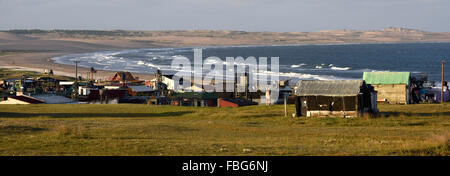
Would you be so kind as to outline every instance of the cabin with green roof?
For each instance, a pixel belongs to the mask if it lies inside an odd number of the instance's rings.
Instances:
[[[363,76],[363,80],[368,84],[372,85],[378,93],[378,102],[384,102],[392,104],[409,104],[409,88],[410,84],[411,76],[410,72],[364,72]]]

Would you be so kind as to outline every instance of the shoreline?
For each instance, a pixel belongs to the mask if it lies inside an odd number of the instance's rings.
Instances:
[[[328,41],[321,40],[313,41],[299,41],[291,44],[284,42],[252,40],[235,39],[229,40],[225,40],[219,37],[206,38],[197,36],[190,38],[183,36],[174,39],[168,36],[168,38],[152,40],[148,38],[144,40],[140,40],[124,38],[111,39],[79,38],[50,38],[43,36],[30,36],[15,34],[7,32],[0,32],[0,50],[11,50],[16,53],[0,55],[0,68],[6,68],[42,72],[46,69],[52,69],[55,75],[75,77],[75,66],[65,63],[56,63],[52,58],[66,55],[110,51],[115,51],[139,49],[166,48],[193,48],[197,47],[204,48],[246,47],[283,46],[297,46],[320,45],[344,45],[385,44],[402,44],[425,43],[450,43],[450,38],[433,41],[427,40],[418,41],[408,40],[401,41],[391,40],[380,41],[368,40],[364,42],[350,42],[342,40]],[[105,70],[99,69],[95,76],[96,79],[107,79],[117,71]],[[135,72],[131,71],[135,76],[145,80],[154,79],[154,74]],[[90,67],[86,67],[78,66],[80,76],[90,71]]]
[[[27,53],[30,57],[38,58],[43,61],[38,62],[28,63],[26,64],[20,61],[18,64],[16,59],[14,63],[0,62],[0,68],[4,68],[13,70],[28,71],[32,71],[36,72],[43,73],[45,69],[49,69],[53,70],[54,74],[55,75],[71,77],[75,77],[75,68],[73,65],[56,63],[53,61],[48,62],[43,60],[47,58],[56,57],[71,54],[77,54],[75,53],[69,53],[54,55],[51,53],[46,53],[45,57],[41,56],[37,56],[36,54],[31,53]],[[93,79],[103,79],[103,80],[107,79],[111,76],[118,71],[102,70],[98,69]],[[132,72],[134,76],[141,78],[139,79],[144,79],[149,80],[155,77],[151,74],[140,73]],[[78,75],[85,77],[84,74],[90,71],[90,68],[86,67],[78,66]],[[27,57],[22,54],[13,54],[9,55],[9,58],[15,57],[13,58]],[[1,60],[4,56],[0,56]]]
[[[0,56],[0,68],[23,71],[31,71],[43,73],[45,69],[52,69],[55,75],[71,77],[75,77],[75,68],[74,64],[58,63],[54,60],[52,58],[74,54],[80,54],[101,52],[114,51],[149,49],[179,48],[195,48],[195,46],[185,46],[179,47],[175,46],[171,47],[167,46],[151,46],[153,47],[125,48],[111,48],[99,50],[82,50],[71,52],[50,52],[44,51],[32,52],[16,53]],[[275,45],[234,45],[212,46],[201,46],[201,48],[217,48],[240,47],[255,47],[288,46],[299,46],[322,45],[349,45],[372,44],[403,44],[426,43],[450,43],[450,42],[385,42],[383,43],[341,43],[319,44],[297,44]],[[107,70],[97,69],[97,73],[94,75],[94,79],[106,80],[116,72],[121,70]],[[153,74],[127,70],[131,72],[134,76],[144,80],[149,80],[154,78]],[[90,71],[90,67],[86,67],[79,65],[78,68],[78,75],[84,77]],[[13,59],[10,64],[4,59],[6,59]],[[27,59],[32,57],[34,59]],[[50,58],[50,61],[46,60]]]
[[[124,41],[117,41],[112,45],[105,41],[93,43],[76,41],[41,40],[37,39],[19,38],[8,33],[0,32],[0,39],[9,39],[5,42],[0,41],[0,50],[7,50],[14,51],[15,53],[0,55],[0,68],[4,68],[16,70],[31,71],[42,73],[46,69],[52,69],[55,75],[75,77],[75,67],[71,65],[56,63],[52,61],[48,61],[49,58],[72,54],[77,54],[113,50],[137,49],[142,48],[154,48],[160,46],[150,45],[142,45],[136,44],[126,45],[130,42]],[[116,71],[98,70],[94,77],[97,79],[106,79],[113,75]],[[141,79],[153,79],[154,75],[149,74],[132,73]],[[78,67],[79,77],[84,73],[89,72],[91,68],[82,67]]]
[[[103,52],[117,52],[131,50],[135,50],[158,49],[169,49],[192,48],[200,48],[204,49],[213,48],[232,48],[237,47],[235,48],[256,47],[276,47],[281,46],[279,47],[288,46],[329,46],[352,45],[367,45],[390,44],[429,44],[450,43],[450,42],[383,42],[373,43],[367,42],[369,43],[338,43],[316,44],[292,44],[270,45],[231,45],[209,46],[171,46],[173,47],[168,46],[164,46],[148,48],[136,48],[122,49],[102,50],[86,52],[82,52],[70,53],[52,56],[50,59],[53,64],[58,64],[66,66],[73,66],[76,64],[71,64],[60,62],[53,60],[53,58],[70,55],[77,54],[85,54]],[[129,71],[134,74],[138,74],[151,75],[148,73],[144,73],[136,71]],[[100,69],[96,71],[103,71],[110,72],[121,71],[119,70],[102,70]],[[78,65],[78,69],[82,68],[89,69],[90,67]]]

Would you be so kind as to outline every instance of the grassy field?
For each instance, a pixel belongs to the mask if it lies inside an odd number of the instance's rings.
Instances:
[[[13,54],[17,53],[13,51],[8,51],[0,50],[0,56],[12,54]]]
[[[0,155],[163,155],[441,155],[448,156],[450,140],[450,104],[392,105],[379,105],[382,114],[375,118],[301,118],[283,117],[283,106],[255,106],[235,108],[204,108],[120,104],[116,105],[0,105]],[[288,108],[293,112],[294,106]]]
[[[14,70],[10,69],[0,68],[0,80],[9,79],[21,79],[22,75],[25,75],[26,77],[27,78],[31,78],[38,77],[49,76],[45,74],[32,71],[28,71]],[[49,77],[51,77],[60,80],[74,80],[74,78],[69,77],[65,76],[53,75]]]
[[[44,50],[45,51],[33,50],[1,50],[0,48],[0,56],[15,54],[27,53],[38,52],[47,52]],[[48,51],[50,51],[49,49]]]

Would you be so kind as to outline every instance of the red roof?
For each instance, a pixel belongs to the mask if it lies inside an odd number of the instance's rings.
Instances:
[[[243,106],[256,105],[258,104],[249,100],[241,99],[236,99],[222,98],[224,99],[219,99],[219,106],[222,107],[236,107]]]
[[[123,81],[121,80],[130,81],[137,81],[133,75],[129,72],[117,72],[108,80],[111,81]]]

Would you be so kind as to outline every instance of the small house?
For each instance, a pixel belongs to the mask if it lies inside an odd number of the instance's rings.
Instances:
[[[201,106],[201,107],[208,106],[213,107],[217,106],[217,97],[218,97],[216,93],[200,92],[186,92],[182,93],[178,93],[173,96],[173,101],[172,99],[173,105],[186,106],[196,106],[194,107]]]
[[[114,82],[120,82],[124,81],[129,82],[136,81],[135,77],[131,74],[133,73],[127,72],[117,72],[111,77],[110,77],[109,81]]]
[[[313,80],[300,80],[295,87],[295,100],[297,116],[305,116],[309,117],[318,116],[328,116],[332,117],[336,116],[345,117],[356,117],[361,115],[364,113],[373,113],[378,111],[376,105],[376,94],[369,86],[367,86],[363,80],[335,80],[331,81]]]
[[[366,84],[371,84],[378,93],[378,102],[384,102],[392,104],[408,104],[410,99],[409,92],[411,76],[410,77],[410,72],[364,72],[363,76],[363,80],[365,80]]]
[[[137,79],[139,78],[133,76],[133,74],[129,72],[117,72],[112,76],[110,77],[108,81],[114,83],[120,83],[121,86],[124,86],[130,84],[140,84],[145,82]]]

